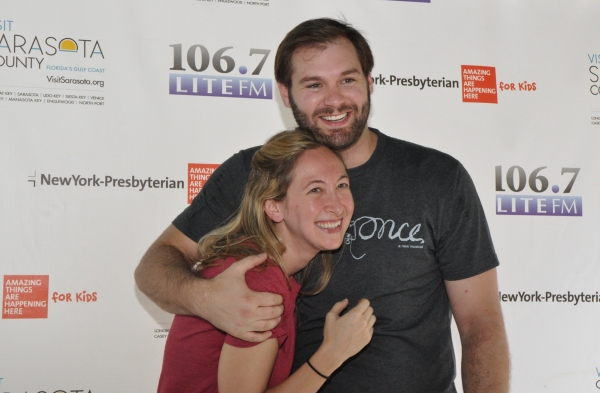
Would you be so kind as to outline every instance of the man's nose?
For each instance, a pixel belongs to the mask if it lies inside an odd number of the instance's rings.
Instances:
[[[338,107],[343,103],[345,102],[345,97],[342,93],[339,86],[336,86],[329,88],[326,93],[326,96],[324,100],[324,104],[328,106],[337,107]]]

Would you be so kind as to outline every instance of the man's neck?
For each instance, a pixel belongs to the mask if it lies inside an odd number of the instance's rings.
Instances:
[[[347,168],[349,169],[357,167],[368,161],[376,149],[378,138],[377,134],[371,131],[366,126],[365,129],[357,142],[347,149],[340,152]]]

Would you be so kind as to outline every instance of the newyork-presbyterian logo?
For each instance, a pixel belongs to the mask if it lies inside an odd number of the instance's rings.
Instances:
[[[421,90],[432,88],[444,88],[459,89],[459,80],[454,80],[444,77],[419,76],[415,75],[409,76],[394,74],[385,75],[379,74],[377,75],[372,75],[374,84],[384,86],[394,86],[414,88]]]
[[[200,44],[186,45],[179,43],[170,45],[172,49],[172,65],[169,76],[169,95],[183,95],[217,97],[234,98],[273,99],[273,79],[260,77],[271,50],[254,48],[244,49],[231,46],[222,47],[211,51],[209,47]]]
[[[34,187],[59,187],[82,188],[93,188],[91,189],[106,188],[112,189],[125,188],[140,191],[144,191],[154,189],[163,189],[167,190],[174,189],[185,189],[185,181],[166,177],[159,178],[148,176],[133,175],[123,176],[113,174],[109,175],[91,174],[60,174],[49,172],[39,173],[36,169],[32,175],[28,175],[28,181]]]

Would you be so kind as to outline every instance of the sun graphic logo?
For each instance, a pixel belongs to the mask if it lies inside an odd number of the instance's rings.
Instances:
[[[65,38],[60,41],[59,46],[59,50],[63,52],[77,52],[78,50],[78,46],[75,40],[74,40],[70,38]]]
[[[79,45],[78,45],[77,41],[71,38],[63,38],[59,43],[58,49],[62,52],[66,52],[77,53],[79,49]],[[90,58],[94,55],[100,55],[104,58],[99,42],[96,42],[89,56]],[[79,40],[84,42],[84,52],[86,52],[86,44],[88,40]],[[84,56],[88,54],[85,53]]]

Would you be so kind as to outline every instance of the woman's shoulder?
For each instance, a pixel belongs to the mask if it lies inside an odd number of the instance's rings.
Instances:
[[[204,268],[201,272],[202,278],[210,279],[215,277],[220,274],[234,263],[238,261],[240,258],[232,256],[229,256],[218,260],[214,262],[208,267]]]
[[[271,260],[267,260],[265,264],[261,265],[246,272],[245,277],[246,283],[251,290],[259,292],[265,292],[278,293],[285,297],[290,296],[296,296],[301,286],[292,278],[287,279],[285,274],[281,267]],[[202,271],[202,277],[209,279],[214,278],[235,263],[239,261],[243,257],[230,256],[218,260],[211,266]]]
[[[268,260],[266,264],[250,270],[246,274],[246,281],[250,289],[257,291],[264,291],[281,294],[285,296],[292,292],[297,284],[293,278],[287,279],[283,270],[275,262]]]

